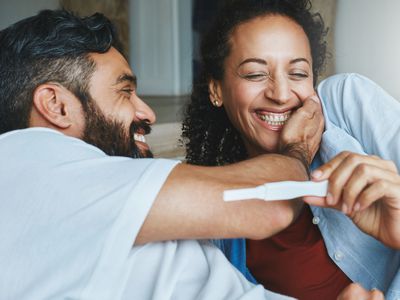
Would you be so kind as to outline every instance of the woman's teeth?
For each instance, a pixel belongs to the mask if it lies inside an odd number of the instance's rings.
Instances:
[[[146,141],[144,135],[139,134],[135,133],[134,136],[134,140],[137,141],[141,142],[146,143]]]
[[[257,113],[257,116],[263,121],[270,125],[277,126],[283,126],[288,119],[290,115],[290,112],[287,112],[282,114],[272,113],[264,114],[266,113],[260,114],[262,113]]]

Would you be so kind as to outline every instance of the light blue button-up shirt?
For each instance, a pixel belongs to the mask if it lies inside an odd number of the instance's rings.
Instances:
[[[358,74],[339,74],[324,80],[318,87],[318,93],[322,101],[325,120],[325,130],[322,137],[321,146],[311,167],[316,168],[342,151],[350,151],[363,154],[375,154],[385,159],[389,159],[395,162],[400,170],[400,103],[388,94],[384,90],[368,79]],[[313,222],[318,225],[324,239],[329,256],[352,281],[361,283],[367,289],[377,288],[385,292],[386,299],[400,299],[400,252],[389,248],[370,236],[365,234],[358,229],[349,218],[340,212],[332,209],[316,207],[311,207],[314,216]],[[252,282],[257,283],[246,266],[246,244],[245,239],[216,240],[217,247],[218,245],[232,263]]]

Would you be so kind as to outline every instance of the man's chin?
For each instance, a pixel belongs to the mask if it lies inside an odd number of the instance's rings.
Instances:
[[[146,151],[140,151],[140,158],[152,158],[154,157],[153,153],[149,150],[144,150]]]

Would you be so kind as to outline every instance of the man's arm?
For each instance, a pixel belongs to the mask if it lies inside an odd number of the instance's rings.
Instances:
[[[223,202],[223,191],[227,189],[250,187],[272,181],[287,180],[307,180],[307,174],[305,168],[299,160],[281,155],[265,155],[254,159],[222,167],[205,167],[182,164],[176,166],[160,191],[136,239],[136,244],[155,241],[181,239],[224,238],[245,237],[257,239],[272,235],[290,224],[301,206],[300,201],[285,201],[269,203],[259,200],[255,200],[228,202]]]
[[[176,166],[167,179],[156,199],[135,241],[136,244],[156,241],[180,239],[224,238],[243,237],[257,239],[269,237],[290,225],[297,216],[303,204],[300,200],[289,201],[267,202],[260,200],[253,200],[229,202],[223,202],[223,191],[229,189],[251,187],[269,182],[288,180],[308,180],[307,165],[311,160],[317,150],[323,129],[324,122],[319,102],[310,98],[305,100],[304,105],[293,114],[285,126],[282,136],[281,146],[284,155],[270,154],[227,166],[219,167],[206,167],[183,164]],[[283,147],[288,143],[292,147]]]

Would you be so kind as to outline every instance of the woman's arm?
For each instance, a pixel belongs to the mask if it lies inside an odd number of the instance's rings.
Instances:
[[[372,155],[376,155],[384,159],[394,161],[398,168],[400,168],[400,102],[395,99],[374,82],[358,74],[339,74],[328,78],[321,82],[318,87],[318,93],[324,105],[326,115],[330,122],[342,129],[358,141],[366,154]]]
[[[339,127],[357,140],[364,152],[382,157],[361,155],[348,152],[342,152],[317,170],[314,174],[313,180],[320,180],[329,179],[329,193],[326,199],[308,197],[304,199],[310,204],[336,208],[349,215],[360,229],[378,239],[387,245],[396,248],[400,248],[400,178],[396,166],[400,165],[400,115],[400,104],[377,85],[366,78],[356,74],[341,74],[329,78],[320,84],[318,91],[325,106],[325,113],[327,117],[327,131],[329,131],[329,121]]]

